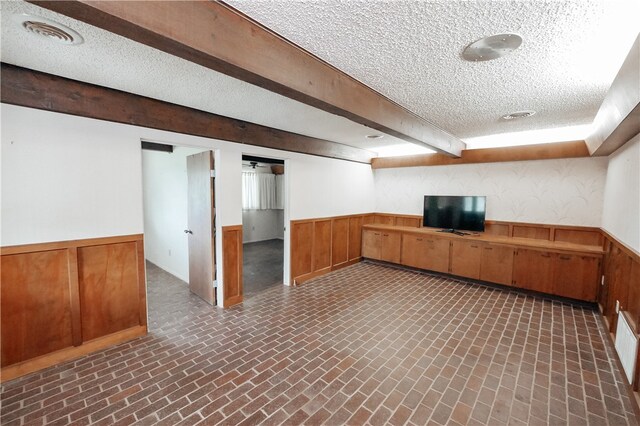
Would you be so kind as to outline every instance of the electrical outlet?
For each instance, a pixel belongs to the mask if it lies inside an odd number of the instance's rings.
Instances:
[[[255,231],[255,226],[252,226],[252,231]]]
[[[618,313],[619,313],[620,309],[620,304],[619,300],[616,300],[615,312]]]
[[[171,256],[172,254],[171,249],[169,249],[168,252],[168,256]]]

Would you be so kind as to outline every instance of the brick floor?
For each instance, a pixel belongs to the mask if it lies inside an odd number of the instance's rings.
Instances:
[[[638,424],[600,320],[591,309],[439,277],[364,262],[319,278],[298,288],[275,287],[260,293],[241,306],[226,310],[208,307],[158,271],[149,277],[150,335],[131,342],[6,383],[1,388],[2,407],[1,424],[197,424],[387,424],[579,424]]]

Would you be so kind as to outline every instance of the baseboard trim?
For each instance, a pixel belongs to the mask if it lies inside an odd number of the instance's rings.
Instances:
[[[86,355],[133,339],[147,334],[147,328],[144,324],[120,331],[88,341],[77,347],[71,347],[47,354],[19,363],[5,367],[0,370],[0,383],[2,383],[58,364],[79,358]]]

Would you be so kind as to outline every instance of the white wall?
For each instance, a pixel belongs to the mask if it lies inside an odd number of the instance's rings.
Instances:
[[[607,158],[579,158],[538,161],[532,161],[389,169],[379,169],[375,171],[376,198],[376,211],[381,212],[422,215],[423,195],[487,195],[487,219],[495,220],[590,226],[600,227],[601,222],[604,187],[607,164]]]
[[[640,252],[640,135],[636,135],[633,139],[611,155],[609,159],[604,196],[604,205],[602,223],[602,227],[619,240],[636,251]]]
[[[142,208],[142,193],[140,169],[140,145],[131,134],[131,128],[99,121],[5,105],[1,106],[2,121],[1,138],[2,199],[1,242],[3,246],[143,233]]]
[[[176,147],[172,153],[142,150],[142,160],[144,211],[145,257],[153,263],[168,272],[186,282],[189,278],[188,237],[184,232],[188,225],[187,207],[188,203],[188,187],[186,157],[204,150],[197,148]]]
[[[141,138],[177,145],[214,149],[216,176],[217,235],[222,235],[221,226],[242,224],[241,154],[285,159],[285,190],[289,192],[285,202],[285,224],[289,220],[369,212],[374,210],[374,178],[369,165],[288,152],[79,117],[2,104],[0,110],[2,117],[2,245],[9,245],[137,233],[143,232]],[[218,237],[216,249],[219,287],[221,293],[221,242]],[[285,234],[285,271],[288,271],[288,228]],[[220,292],[217,300],[223,300]]]
[[[243,217],[243,242],[245,243],[262,241],[274,239],[283,239],[284,233],[283,210],[271,209],[266,210],[244,210],[242,215]]]

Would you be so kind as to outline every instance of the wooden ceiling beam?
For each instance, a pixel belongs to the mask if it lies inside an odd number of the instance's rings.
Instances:
[[[329,141],[301,135],[218,115],[108,88],[68,79],[8,64],[2,63],[0,67],[0,101],[3,103],[73,115],[209,138],[256,146],[369,164],[375,154],[369,151]]]
[[[457,157],[466,146],[464,142],[380,94],[374,90],[264,27],[221,1],[54,1],[31,0],[34,4],[122,36],[309,105],[346,118],[379,131],[420,145],[424,145],[444,154]]]
[[[427,154],[398,157],[381,157],[372,159],[372,169],[408,167],[431,166],[502,162],[538,160],[584,157],[589,157],[589,152],[584,141],[573,141],[556,143],[517,146],[507,147],[463,150],[461,158],[453,158],[439,154]]]

